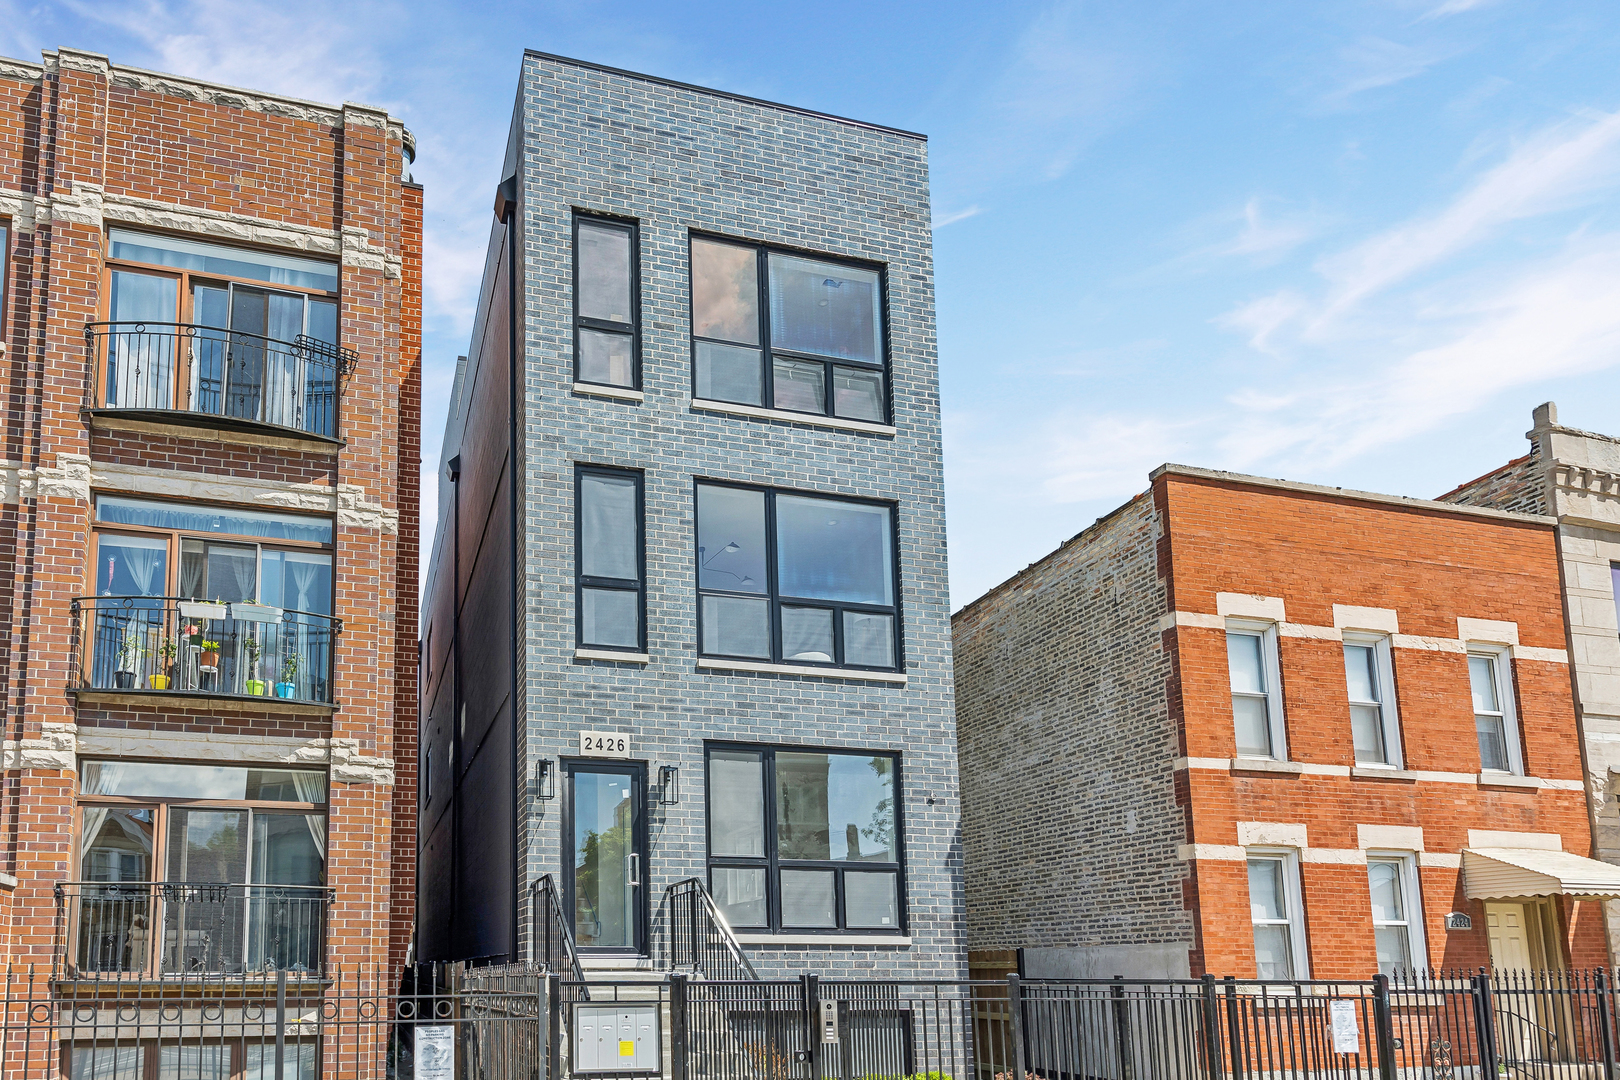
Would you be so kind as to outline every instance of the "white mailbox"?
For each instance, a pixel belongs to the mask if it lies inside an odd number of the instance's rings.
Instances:
[[[658,1004],[620,1002],[612,1004],[578,1004],[575,1008],[575,1047],[573,1073],[661,1072],[660,1008]]]

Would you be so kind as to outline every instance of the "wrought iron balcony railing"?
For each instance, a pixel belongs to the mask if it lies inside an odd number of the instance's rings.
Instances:
[[[344,384],[358,360],[356,353],[301,334],[290,343],[250,333],[183,323],[108,322],[85,325],[92,372],[92,409],[180,412],[203,415],[223,424],[243,422],[287,428],[328,439],[337,439],[339,407]]]
[[[139,691],[274,698],[329,704],[333,701],[332,679],[334,647],[342,622],[330,616],[247,603],[221,603],[152,596],[76,597],[71,604],[74,670],[70,674],[70,685],[82,690]]]
[[[328,914],[334,891],[324,887],[227,883],[67,882],[56,885],[56,971],[76,978],[133,975],[148,977],[239,973],[280,969],[315,974],[324,972]]]

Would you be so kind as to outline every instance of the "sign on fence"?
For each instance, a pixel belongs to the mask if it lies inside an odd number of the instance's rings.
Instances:
[[[1339,999],[1330,1001],[1329,1005],[1333,1046],[1335,1052],[1341,1054],[1355,1054],[1360,1052],[1360,1041],[1356,1010],[1356,1001]]]
[[[454,1029],[452,1025],[434,1025],[430,1026],[419,1026],[414,1029],[415,1045],[415,1080],[454,1080]]]

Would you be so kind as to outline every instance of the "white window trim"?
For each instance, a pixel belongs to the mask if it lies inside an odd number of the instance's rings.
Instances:
[[[1303,894],[1300,870],[1300,851],[1294,848],[1251,847],[1245,849],[1245,882],[1247,878],[1247,862],[1257,860],[1280,861],[1283,865],[1283,883],[1285,908],[1290,929],[1290,942],[1295,980],[1307,980],[1311,978],[1302,899]],[[1254,924],[1251,904],[1251,938]]]
[[[1368,862],[1392,862],[1398,864],[1402,898],[1405,903],[1411,966],[1418,971],[1428,970],[1429,966],[1425,930],[1423,901],[1416,855],[1411,851],[1367,850],[1366,855]]]
[[[1289,761],[1281,688],[1277,624],[1273,621],[1238,618],[1226,618],[1226,631],[1260,636],[1261,642],[1261,656],[1266,689],[1267,711],[1272,747],[1272,756],[1260,760]],[[1229,672],[1228,699],[1231,695]]]
[[[1519,735],[1519,724],[1513,688],[1511,646],[1495,645],[1467,642],[1467,655],[1485,657],[1491,659],[1499,703],[1502,710],[1504,737],[1509,765],[1508,774],[1521,776],[1525,775]],[[1502,770],[1484,770],[1482,762],[1482,773],[1502,774]],[[1473,715],[1471,686],[1470,682],[1470,715]]]
[[[1404,759],[1393,675],[1393,653],[1390,635],[1345,631],[1343,637],[1344,644],[1373,647],[1377,673],[1384,742],[1388,762],[1384,763],[1356,761],[1357,767],[1403,769]]]

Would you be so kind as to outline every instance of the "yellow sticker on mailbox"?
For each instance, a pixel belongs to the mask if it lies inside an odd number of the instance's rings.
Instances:
[[[635,1044],[633,1040],[619,1040],[619,1056],[626,1057],[635,1055]]]

